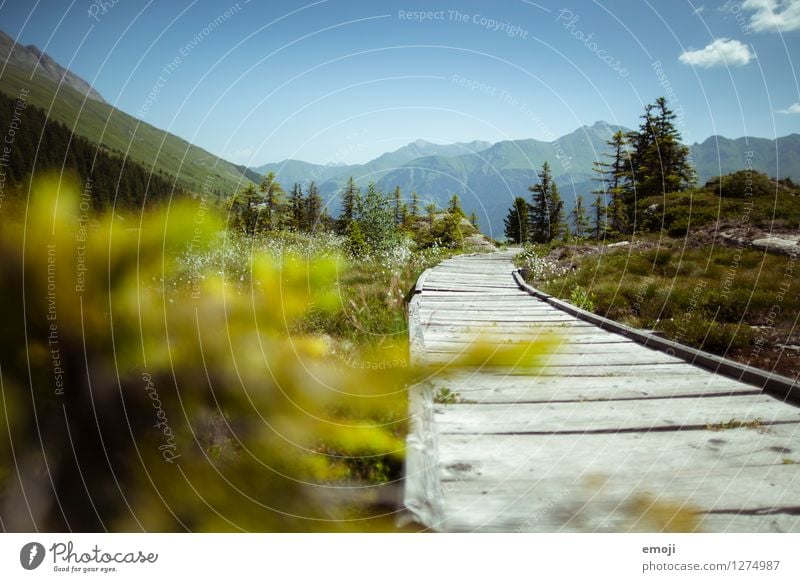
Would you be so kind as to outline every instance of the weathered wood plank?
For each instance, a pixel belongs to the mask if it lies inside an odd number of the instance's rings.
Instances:
[[[463,480],[486,481],[490,483],[524,478],[541,479],[568,478],[575,474],[576,465],[584,475],[601,474],[637,480],[645,473],[679,473],[707,466],[715,470],[785,465],[787,460],[800,459],[800,450],[793,449],[792,439],[766,429],[758,430],[741,428],[721,431],[691,431],[605,434],[551,435],[544,437],[532,435],[507,436],[503,435],[452,435],[439,443],[440,474],[442,481]],[[794,466],[795,478],[800,479],[800,463]],[[680,456],[672,453],[677,447],[684,451]]]
[[[441,405],[436,409],[437,428],[440,434],[493,434],[526,433],[548,434],[557,432],[646,431],[659,429],[674,430],[687,427],[704,427],[709,424],[721,424],[734,419],[745,422],[759,420],[764,424],[776,422],[800,422],[800,409],[785,405],[765,395],[695,399],[692,403],[689,399],[671,400],[649,399],[642,400],[566,403],[508,404],[463,404]]]
[[[643,473],[631,480],[631,475],[613,475],[576,472],[566,477],[531,479],[506,479],[492,482],[455,480],[445,484],[444,520],[436,527],[450,531],[574,531],[593,532],[662,531],[667,529],[669,518],[658,520],[643,518],[642,514],[655,503],[672,517],[681,510],[688,514],[698,511],[697,531],[705,531],[703,517],[707,512],[733,510],[739,513],[796,507],[798,471],[790,465],[773,465],[766,467],[739,467],[724,469],[709,467],[674,474],[668,471]],[[800,529],[800,516],[783,514],[787,518],[783,523],[793,531]],[[725,527],[724,514],[715,514],[716,527]]]
[[[642,349],[631,351],[623,350],[619,352],[587,353],[582,354],[558,352],[541,356],[541,365],[554,366],[611,366],[618,365],[629,366],[649,364],[686,364],[678,359],[656,351]],[[455,347],[454,349],[434,348],[426,345],[426,354],[432,361],[452,361],[461,356],[469,353],[469,347]],[[497,345],[495,349],[499,351],[508,344],[503,345]]]
[[[511,343],[516,343],[541,339],[547,339],[555,342],[559,350],[563,347],[585,343],[598,344],[608,344],[635,343],[620,335],[604,333],[596,328],[588,327],[589,328],[555,329],[544,329],[524,330],[508,331],[498,334],[495,329],[484,330],[484,333],[459,330],[450,331],[434,328],[430,328],[425,331],[426,340],[434,342],[438,341],[447,342],[473,343],[479,338],[486,338],[487,341],[491,341],[495,338],[507,339]]]
[[[697,396],[731,394],[759,394],[760,390],[721,376],[710,375],[706,377],[677,377],[667,382],[651,376],[640,376],[580,378],[558,376],[542,377],[517,376],[495,377],[480,373],[438,377],[431,380],[431,384],[436,388],[446,387],[466,400],[479,403],[554,402],[597,400],[618,400],[636,398],[679,398]]]

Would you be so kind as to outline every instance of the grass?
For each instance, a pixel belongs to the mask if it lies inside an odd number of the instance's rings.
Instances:
[[[755,429],[760,428],[763,424],[761,420],[757,418],[750,421],[741,421],[736,419],[732,419],[726,422],[706,425],[706,429],[712,431],[718,431],[735,429],[740,428]]]
[[[444,404],[454,404],[462,402],[462,399],[460,394],[451,390],[446,387],[441,387],[434,395],[433,399],[435,403]]]
[[[408,371],[407,322],[406,299],[421,272],[453,254],[452,250],[433,247],[414,251],[410,241],[403,241],[389,251],[371,254],[356,260],[339,260],[334,292],[336,308],[310,309],[304,317],[289,324],[286,330],[292,336],[317,338],[323,343],[329,355],[337,359],[343,367],[354,372],[398,373]],[[321,258],[334,259],[345,255],[345,238],[326,232],[310,234],[286,232],[276,232],[250,237],[229,231],[203,254],[186,252],[182,257],[181,266],[173,275],[170,286],[178,290],[191,284],[196,273],[222,273],[235,293],[250,293],[253,279],[251,257],[264,253],[280,260],[289,257],[300,258],[302,268],[312,269]],[[321,442],[316,450],[330,458],[340,480],[385,483],[400,478],[402,466],[395,455],[365,453],[361,455],[349,455],[344,450]],[[366,422],[385,427],[398,439],[405,438],[405,391],[396,395],[396,406],[378,416],[366,416],[359,410],[341,413],[356,422]],[[209,454],[215,457],[223,456],[226,443],[220,445],[214,437],[209,439],[216,444]]]
[[[663,237],[657,242],[650,241],[641,248],[595,248],[593,253],[576,254],[565,248],[559,261],[531,253],[532,260],[545,263],[548,268],[529,271],[528,280],[542,290],[606,317],[637,328],[659,331],[666,337],[680,343],[762,367],[791,374],[791,360],[777,353],[777,346],[795,341],[795,320],[800,310],[800,268],[791,257],[728,247],[686,248],[684,241]]]
[[[744,219],[751,226],[767,229],[778,227],[789,227],[800,223],[800,190],[773,182],[764,176],[756,173],[757,176],[771,184],[771,188],[766,189],[766,194],[744,197],[720,197],[713,191],[705,189],[698,189],[656,197],[641,199],[638,204],[638,221],[642,229],[653,231],[662,231],[673,237],[683,237],[693,229],[714,224],[726,220],[741,224]]]
[[[101,144],[121,157],[128,156],[148,169],[174,177],[189,190],[199,194],[214,191],[231,193],[251,180],[242,176],[242,172],[232,164],[176,136],[137,119],[107,104],[84,98],[79,92],[67,86],[60,86],[39,76],[33,76],[9,64],[0,78],[0,90],[14,98],[26,87],[29,91],[28,101],[47,111],[49,117],[62,123],[93,142]]]

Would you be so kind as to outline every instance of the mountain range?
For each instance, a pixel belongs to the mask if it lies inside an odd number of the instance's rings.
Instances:
[[[354,165],[318,165],[296,160],[288,160],[252,168],[258,175],[273,171],[282,184],[316,182],[324,198],[330,202],[334,214],[337,209],[337,198],[349,176],[362,186],[372,181],[386,193],[399,186],[406,196],[415,190],[424,203],[432,201],[443,206],[454,192],[459,194],[466,213],[476,211],[484,232],[496,238],[503,238],[503,219],[515,196],[529,196],[528,186],[538,182],[537,172],[545,161],[549,162],[552,172],[564,199],[567,213],[572,209],[578,196],[582,195],[587,206],[590,202],[591,191],[597,187],[591,165],[608,151],[606,142],[617,129],[627,132],[627,128],[598,121],[550,142],[533,139],[501,141],[494,144],[479,141],[442,145],[419,140],[364,164]],[[754,169],[772,176],[800,179],[800,135],[792,134],[778,139],[750,138],[731,139],[715,136],[690,146],[700,185],[715,176],[743,169],[751,162]]]
[[[418,140],[361,165],[314,164],[298,160],[287,160],[251,168],[235,165],[180,138],[137,119],[109,105],[91,85],[35,47],[18,45],[0,30],[0,59],[5,60],[0,77],[0,90],[14,98],[24,89],[30,102],[49,111],[49,115],[98,145],[120,156],[126,155],[142,166],[170,178],[187,190],[228,196],[247,183],[260,181],[262,175],[272,170],[287,190],[295,183],[316,182],[332,214],[338,214],[339,194],[350,175],[363,187],[372,180],[386,193],[399,186],[407,198],[415,190],[423,203],[434,202],[443,207],[454,192],[460,194],[465,212],[476,211],[483,231],[496,238],[503,238],[503,219],[515,196],[529,196],[528,187],[538,181],[537,170],[548,160],[569,212],[580,194],[587,205],[594,187],[592,164],[607,152],[606,142],[617,129],[628,129],[601,121],[580,128],[551,142],[532,139],[444,144]],[[711,137],[690,147],[700,184],[715,176],[743,169],[747,163],[770,176],[800,180],[800,135],[794,134],[776,139]]]

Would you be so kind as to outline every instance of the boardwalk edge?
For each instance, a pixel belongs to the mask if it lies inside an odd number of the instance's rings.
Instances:
[[[397,519],[399,526],[417,523],[432,528],[443,520],[443,496],[439,472],[438,449],[435,424],[433,386],[428,382],[422,382],[409,387],[409,411],[410,427],[406,442],[406,452],[403,503],[405,510]],[[424,342],[419,314],[419,298],[424,280],[430,270],[426,270],[419,278],[408,306],[408,324],[410,359],[412,365],[420,364],[424,357]]]
[[[560,300],[529,285],[524,279],[519,270],[515,270],[512,275],[518,286],[531,295],[565,312],[608,331],[620,334],[649,348],[662,352],[721,375],[758,387],[764,392],[782,401],[795,405],[800,405],[800,385],[798,381],[784,376],[768,372],[668,340],[643,330],[636,329],[592,313]]]

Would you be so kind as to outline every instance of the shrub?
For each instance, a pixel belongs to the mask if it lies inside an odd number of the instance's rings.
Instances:
[[[714,177],[705,184],[705,189],[709,190],[723,198],[742,198],[750,196],[767,196],[774,195],[779,186],[765,174],[752,170],[742,170],[727,175]]]
[[[250,278],[233,279],[227,270],[217,271],[218,245],[228,240],[220,230],[220,220],[191,201],[145,211],[136,229],[125,228],[108,213],[83,220],[75,187],[51,179],[35,183],[28,213],[5,217],[0,236],[0,319],[0,364],[3,376],[4,414],[0,415],[0,431],[12,437],[0,441],[2,520],[5,530],[99,531],[103,530],[306,530],[348,527],[329,521],[332,509],[324,487],[360,462],[371,459],[402,461],[406,386],[417,374],[407,364],[388,368],[343,366],[323,339],[309,334],[291,333],[311,313],[332,314],[340,310],[337,278],[343,264],[334,257],[305,259],[283,253],[278,258],[256,245],[233,260]],[[366,350],[358,356],[366,361],[405,360],[407,351],[400,341],[386,349]],[[343,468],[342,457],[356,460]]]

